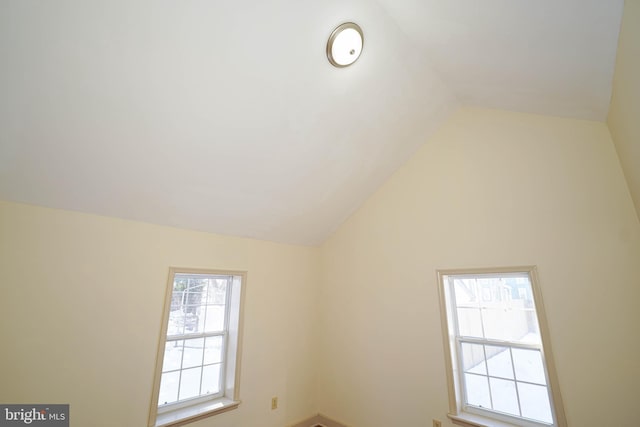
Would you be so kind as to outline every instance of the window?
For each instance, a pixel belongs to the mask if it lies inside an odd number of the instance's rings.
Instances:
[[[465,426],[494,426],[511,425],[537,427],[548,426],[567,427],[551,355],[551,350],[543,314],[541,297],[537,287],[535,266],[510,269],[442,271],[438,272],[450,405],[450,417],[457,424]]]
[[[165,302],[149,421],[149,427],[176,425],[206,417],[227,410],[236,408],[239,404],[239,384],[240,332],[242,289],[245,279],[244,273],[179,269],[170,269]]]

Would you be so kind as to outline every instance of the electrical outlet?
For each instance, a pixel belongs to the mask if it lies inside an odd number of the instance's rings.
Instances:
[[[271,409],[273,410],[277,409],[278,405],[278,397],[272,397],[271,402]]]
[[[441,421],[434,419],[433,420],[433,427],[442,427]]]

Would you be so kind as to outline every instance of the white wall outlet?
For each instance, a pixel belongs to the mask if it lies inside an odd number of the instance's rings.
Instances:
[[[273,410],[277,409],[278,405],[278,397],[272,397],[271,402],[271,409]]]

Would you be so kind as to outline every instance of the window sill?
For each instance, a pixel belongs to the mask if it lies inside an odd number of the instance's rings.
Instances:
[[[241,402],[225,398],[221,398],[201,403],[191,406],[170,411],[164,413],[158,414],[156,418],[155,427],[176,427],[201,419],[237,408]]]
[[[463,413],[458,415],[448,414],[447,416],[451,419],[454,424],[459,425],[465,427],[513,427],[516,425],[472,414],[467,413]]]

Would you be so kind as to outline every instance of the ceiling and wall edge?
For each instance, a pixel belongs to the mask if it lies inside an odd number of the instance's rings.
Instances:
[[[611,101],[607,122],[612,136],[637,214],[640,220],[640,77],[640,15],[640,2],[627,0],[625,4],[618,46]]]

